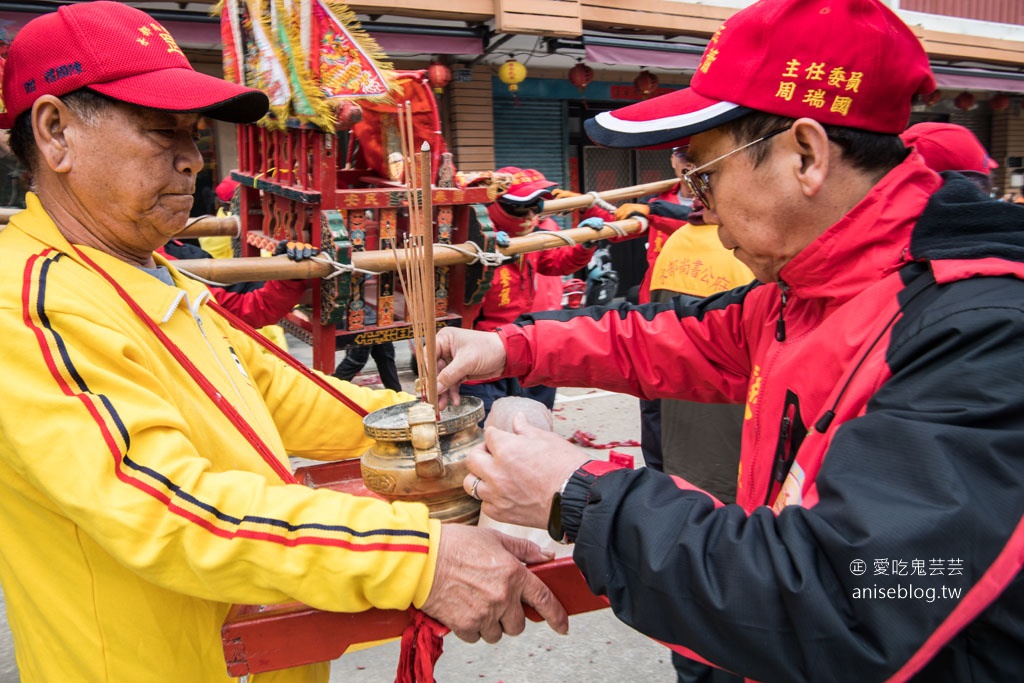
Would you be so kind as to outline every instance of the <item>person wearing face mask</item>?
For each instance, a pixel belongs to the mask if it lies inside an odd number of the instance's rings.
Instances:
[[[588,263],[594,250],[590,243],[532,252],[516,256],[496,269],[491,284],[473,324],[475,330],[490,331],[511,323],[521,315],[555,308],[546,292],[550,283],[545,278],[558,277],[560,286],[560,276],[571,274]],[[540,216],[544,201],[554,196],[550,189],[557,185],[550,181],[538,170],[504,166],[495,173],[512,177],[508,190],[486,208],[496,232],[501,231],[511,237],[523,236],[538,230],[558,231],[559,227],[553,219]],[[542,385],[523,388],[516,379],[509,379],[463,385],[461,393],[481,398],[488,413],[494,400],[506,396],[525,396],[543,402],[550,410],[554,405],[555,388]]]

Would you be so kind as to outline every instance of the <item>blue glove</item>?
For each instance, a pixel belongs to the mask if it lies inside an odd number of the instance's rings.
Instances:
[[[582,220],[578,223],[577,227],[588,228],[599,231],[604,227],[605,223],[604,219],[599,216],[593,216]],[[593,249],[602,248],[607,245],[607,240],[597,240],[586,243],[578,245],[586,249]]]

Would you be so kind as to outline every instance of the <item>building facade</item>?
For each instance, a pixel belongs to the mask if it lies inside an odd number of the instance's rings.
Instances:
[[[663,177],[670,171],[662,153],[598,149],[582,133],[582,120],[651,94],[686,86],[706,43],[723,20],[753,0],[708,0],[701,3],[671,0],[516,0],[402,0],[366,0],[348,5],[399,69],[425,69],[432,62],[444,62],[453,78],[438,96],[444,132],[459,171],[489,170],[508,165],[538,168],[559,185],[578,190],[606,189]],[[917,33],[930,57],[940,86],[938,94],[916,104],[911,124],[923,120],[955,121],[972,129],[1001,166],[993,174],[998,192],[1020,192],[1024,179],[1024,4],[1019,0],[885,0]],[[212,1],[195,2],[128,2],[153,14],[168,27],[198,70],[220,74],[220,35]],[[211,122],[205,133],[209,175],[217,179],[237,164],[233,130],[231,125]],[[0,46],[34,15],[52,10],[53,3],[27,1],[0,4]],[[514,93],[499,78],[500,67],[511,58],[525,65],[527,74]],[[593,80],[581,89],[569,81],[569,70],[578,63],[593,68]]]

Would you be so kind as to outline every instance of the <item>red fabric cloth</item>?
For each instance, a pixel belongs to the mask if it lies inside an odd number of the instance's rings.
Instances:
[[[388,159],[390,153],[400,150],[401,133],[398,128],[397,103],[410,102],[412,110],[412,127],[415,140],[413,152],[419,152],[423,142],[429,142],[432,164],[432,177],[435,182],[442,155],[446,150],[444,138],[439,134],[441,127],[435,98],[425,78],[426,71],[397,72],[395,83],[398,92],[393,92],[394,102],[361,101],[362,119],[353,125],[352,132],[359,145],[359,165],[373,170],[382,178],[389,178]]]
[[[600,449],[610,449],[618,447],[639,447],[640,443],[636,440],[614,441],[603,443],[598,443],[594,441],[594,434],[582,431],[577,429],[569,439],[570,442],[587,448]]]
[[[405,630],[402,637],[400,656],[395,683],[435,683],[433,672],[436,663],[443,651],[443,636],[450,632],[450,629],[418,610],[413,610],[413,620]]]

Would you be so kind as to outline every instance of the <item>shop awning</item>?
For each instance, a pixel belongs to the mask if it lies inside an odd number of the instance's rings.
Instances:
[[[478,55],[483,54],[483,43],[481,39],[475,37],[441,36],[405,33],[381,32],[376,32],[372,30],[367,31],[385,53],[418,53],[460,55]]]
[[[652,50],[638,48],[598,45],[585,43],[586,62],[595,63],[655,67],[695,71],[701,59],[701,55],[682,51]]]
[[[996,72],[982,70],[960,69],[954,70],[950,68],[934,67],[934,70],[938,88],[1015,93],[1024,93],[1024,73],[1016,78],[1009,74],[1000,74]]]
[[[477,56],[483,53],[483,41],[480,37],[460,36],[445,36],[369,30],[370,34],[385,53],[417,53],[463,55]],[[200,21],[165,19],[160,21],[174,37],[178,44],[185,48],[221,50],[221,38],[219,24],[215,19],[205,19]],[[12,37],[29,21],[42,13],[0,10],[0,27]]]
[[[191,21],[170,19],[161,21],[177,42],[182,48],[221,50],[221,41],[219,23],[214,20]],[[7,32],[8,37],[13,38],[24,25],[34,18],[50,11],[49,7],[37,13],[14,11],[0,11],[0,28]]]

